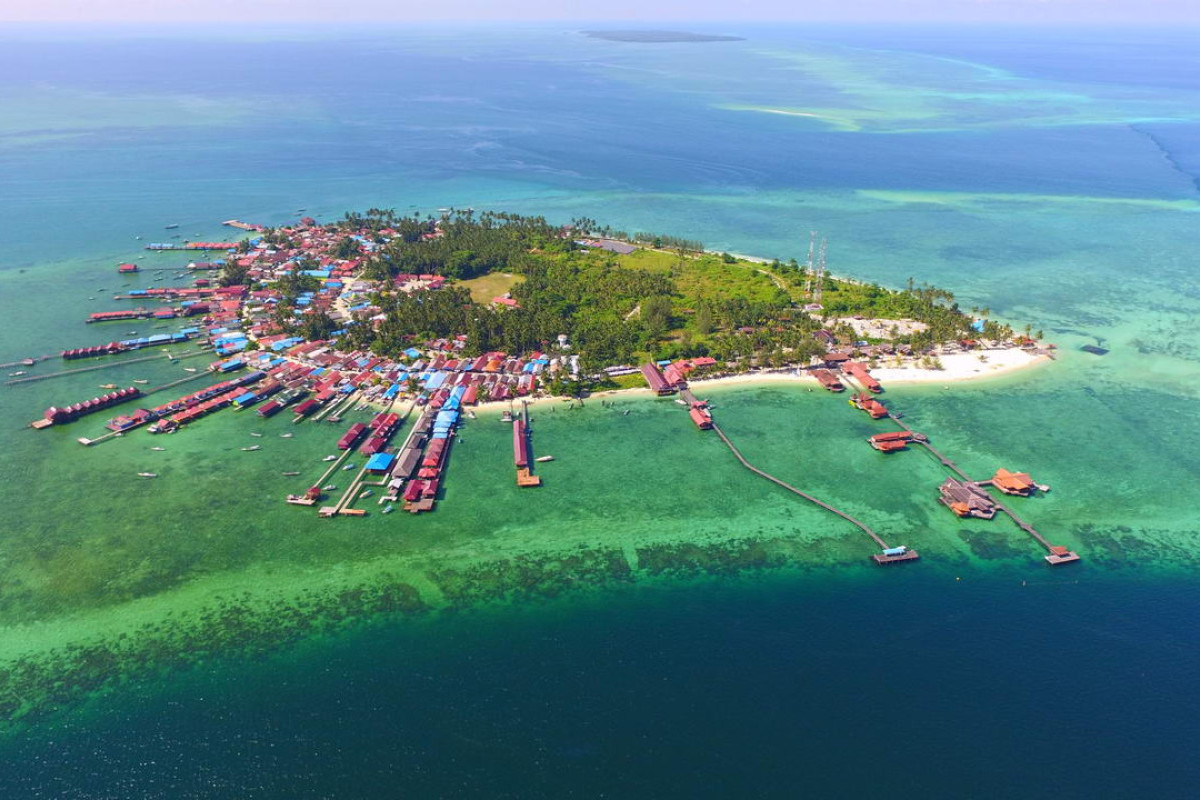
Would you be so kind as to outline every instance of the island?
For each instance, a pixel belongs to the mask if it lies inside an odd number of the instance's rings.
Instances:
[[[906,459],[905,451],[928,450],[943,471],[928,496],[956,517],[986,520],[1006,515],[1058,565],[1079,560],[1018,515],[1021,499],[1049,489],[1009,464],[973,477],[935,446],[936,431],[914,429],[884,386],[906,380],[952,382],[1050,361],[1054,350],[1032,331],[1017,332],[982,309],[962,309],[951,292],[914,281],[898,289],[832,275],[826,264],[827,243],[815,237],[804,263],[710,251],[700,242],[663,233],[621,231],[584,217],[558,224],[537,216],[450,209],[426,216],[376,209],[324,223],[310,217],[275,227],[229,219],[235,237],[144,245],[160,269],[123,270],[114,308],[78,320],[82,331],[147,323],[153,333],[91,341],[30,362],[10,384],[141,365],[159,372],[48,407],[33,426],[64,445],[88,447],[63,470],[68,483],[87,470],[104,470],[119,494],[131,483],[186,504],[228,534],[206,539],[122,520],[122,537],[87,543],[86,560],[67,548],[37,563],[51,579],[9,596],[42,616],[1,652],[0,707],[10,719],[24,718],[163,663],[187,664],[210,650],[259,652],[332,625],[385,613],[423,613],[523,594],[533,596],[676,570],[743,569],[824,553],[839,563],[912,564],[930,539],[858,509],[861,488],[805,486],[805,476],[775,474],[738,430],[739,411],[711,401],[721,385],[743,382],[791,386],[781,404],[823,414],[822,447],[831,435],[872,459]],[[609,539],[613,505],[652,504],[695,475],[722,505],[729,470],[745,470],[764,496],[799,503],[805,524],[774,533],[744,526],[733,509],[683,532],[642,517]],[[517,527],[531,511],[564,517],[539,537]],[[217,462],[244,466],[226,481]],[[64,370],[44,373],[44,361],[60,359]]]
[[[627,30],[586,30],[580,32],[585,36],[609,41],[639,43],[694,43],[717,42],[744,41],[744,37],[725,35],[700,34],[696,33],[675,31],[631,29]]]

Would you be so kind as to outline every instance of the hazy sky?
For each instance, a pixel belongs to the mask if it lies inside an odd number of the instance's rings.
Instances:
[[[1084,23],[1200,24],[1200,0],[597,0],[588,3],[571,0],[363,0],[336,2],[329,0],[0,0],[0,21],[98,21],[121,22],[218,21],[295,22],[316,20],[338,22],[423,20],[566,21],[606,20],[631,22],[678,21],[897,21],[997,21],[1021,23],[1077,22]]]

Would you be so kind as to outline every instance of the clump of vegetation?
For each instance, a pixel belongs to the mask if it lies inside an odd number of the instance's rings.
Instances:
[[[888,341],[923,352],[938,344],[979,335],[993,339],[1007,338],[1012,331],[989,320],[981,333],[971,330],[972,317],[960,310],[951,292],[910,282],[901,290],[825,276],[818,280],[795,261],[758,263],[727,254],[703,253],[699,242],[644,231],[625,238],[648,246],[626,255],[578,244],[578,238],[619,234],[587,218],[574,219],[570,226],[553,226],[543,218],[491,212],[456,212],[423,219],[377,209],[350,215],[335,225],[348,231],[379,231],[382,246],[368,256],[363,277],[388,282],[398,274],[434,274],[453,280],[438,292],[381,292],[374,302],[386,318],[379,325],[354,324],[346,334],[348,345],[394,356],[416,341],[466,334],[468,354],[497,350],[517,353],[553,349],[559,335],[566,335],[586,374],[608,365],[650,358],[709,356],[743,369],[806,362],[828,350],[829,337],[851,347],[859,338],[849,326],[831,321],[856,316],[887,319],[909,319],[922,323],[906,333],[893,332]],[[507,284],[517,307],[494,308],[453,283],[501,273],[514,277]],[[814,308],[811,302],[819,287],[822,304]],[[813,335],[824,329],[830,334],[822,340]]]

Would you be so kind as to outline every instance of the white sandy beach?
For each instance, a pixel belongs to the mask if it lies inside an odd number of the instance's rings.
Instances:
[[[903,366],[883,366],[869,371],[885,387],[897,384],[940,383],[946,385],[983,378],[994,377],[1033,367],[1051,361],[1046,355],[1017,348],[1000,348],[942,355],[940,359],[943,369],[928,369],[917,366],[916,361],[910,361]],[[798,375],[793,367],[779,371],[757,371],[711,378],[696,378],[688,381],[693,387],[704,388],[740,385],[759,385],[773,383],[809,384],[815,387],[820,385],[809,373]],[[543,396],[532,398],[515,398],[511,400],[482,402],[471,409],[477,412],[500,412],[510,408],[519,409],[523,400],[533,408],[557,404],[564,405],[575,401],[561,397]],[[587,397],[587,401],[650,395],[650,389],[643,387],[629,389],[611,390],[596,392]]]

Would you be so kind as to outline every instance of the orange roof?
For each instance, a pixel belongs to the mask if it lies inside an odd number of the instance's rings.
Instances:
[[[993,482],[998,486],[1003,486],[1014,489],[1026,489],[1034,487],[1034,482],[1028,473],[1013,473],[1003,468],[998,469],[993,478]]]

